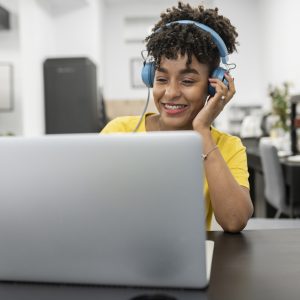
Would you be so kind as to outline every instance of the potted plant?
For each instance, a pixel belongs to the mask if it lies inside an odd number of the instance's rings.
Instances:
[[[273,115],[277,116],[276,120],[273,125],[273,129],[278,129],[284,132],[283,133],[283,134],[289,130],[288,118],[289,114],[289,109],[290,89],[290,85],[288,82],[284,82],[282,86],[277,86],[269,85],[269,95],[271,99],[272,103],[272,115]]]

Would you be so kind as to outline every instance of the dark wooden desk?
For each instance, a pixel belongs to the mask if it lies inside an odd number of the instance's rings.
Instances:
[[[300,296],[300,229],[280,229],[276,230],[260,230],[246,231],[241,234],[228,234],[221,232],[208,232],[208,238],[215,241],[215,248],[214,252],[210,285],[205,291],[161,290],[153,290],[125,288],[113,288],[93,286],[36,284],[0,283],[0,299],[11,300],[26,300],[69,299],[76,300],[80,299],[89,300],[128,300],[141,295],[168,295],[170,300],[249,300],[256,300],[265,299],[280,300],[284,299],[293,300],[298,300]],[[163,300],[163,298],[156,298],[156,300]],[[155,300],[148,297],[148,300]]]
[[[255,217],[270,217],[274,214],[268,215],[268,207],[265,206],[264,191],[264,184],[262,167],[258,147],[258,139],[244,139],[243,142],[247,148],[247,153],[248,165],[250,177],[249,179],[250,183],[250,192],[252,200],[254,204],[255,212]],[[286,159],[288,158],[281,158],[281,163],[285,180],[285,184],[291,200],[294,205],[300,205],[300,162],[291,162]]]

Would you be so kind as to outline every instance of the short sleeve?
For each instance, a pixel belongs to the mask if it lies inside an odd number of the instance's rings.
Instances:
[[[230,144],[230,149],[227,154],[226,162],[233,176],[240,185],[245,187],[249,189],[250,188],[248,179],[249,177],[248,167],[247,160],[246,148],[242,143],[240,139],[236,137],[231,137],[229,142]]]
[[[100,133],[102,134],[106,134],[122,132],[127,132],[125,124],[126,125],[123,121],[123,118],[116,118],[111,121],[104,127]]]

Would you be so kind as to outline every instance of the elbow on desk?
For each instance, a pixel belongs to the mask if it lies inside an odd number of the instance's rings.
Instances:
[[[243,222],[245,223],[230,223],[223,226],[221,225],[222,229],[223,227],[224,232],[233,233],[238,233],[240,232],[246,227],[247,223],[248,222]]]
[[[220,225],[225,232],[234,233],[238,233],[242,231],[246,226],[249,218],[237,218],[231,217],[233,218],[229,218],[224,222],[219,222]]]
[[[250,197],[248,190],[247,191],[245,200],[240,202],[243,204],[236,209],[231,209],[225,214],[218,214],[220,215],[215,214],[215,216],[216,220],[225,232],[236,233],[241,232],[246,226],[249,220],[253,214],[254,210],[253,204]]]

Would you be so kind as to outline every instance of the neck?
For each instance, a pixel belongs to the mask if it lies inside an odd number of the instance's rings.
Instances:
[[[146,131],[160,131],[162,130],[159,125],[159,115],[148,115],[145,121],[146,129]]]
[[[164,131],[183,130],[193,130],[193,128],[192,124],[189,126],[181,128],[172,128],[168,127],[163,123],[161,122],[160,115],[158,114],[156,115],[151,115],[146,118],[146,131]]]

